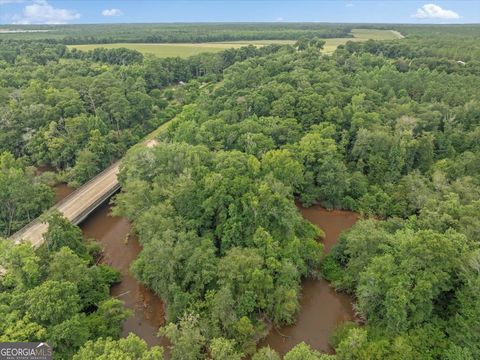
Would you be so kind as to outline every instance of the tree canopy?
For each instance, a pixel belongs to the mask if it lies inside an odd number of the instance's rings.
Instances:
[[[335,355],[324,355],[302,342],[288,352],[283,359],[356,359],[476,359],[480,357],[479,247],[480,173],[480,69],[479,26],[438,27],[394,26],[407,38],[393,41],[348,42],[331,54],[322,53],[323,37],[346,32],[348,27],[309,24],[303,29],[271,26],[268,30],[297,41],[295,45],[235,48],[216,54],[202,54],[186,59],[160,59],[125,50],[70,51],[62,43],[107,41],[111,35],[59,37],[54,31],[49,41],[0,40],[0,202],[0,230],[6,237],[51,206],[53,194],[28,165],[53,165],[59,178],[78,186],[127,152],[128,148],[167,120],[173,119],[167,131],[157,136],[157,147],[134,146],[123,159],[119,179],[123,190],[115,199],[115,213],[130,220],[143,248],[132,266],[133,275],[165,300],[167,323],[159,332],[170,340],[172,359],[235,359],[251,355],[254,360],[280,358],[271,348],[256,350],[256,344],[271,328],[295,323],[302,278],[324,276],[339,290],[354,295],[360,323],[341,326],[332,338]],[[47,340],[53,344],[59,358],[161,359],[162,348],[148,349],[144,341],[132,335],[119,341],[121,323],[128,314],[120,302],[109,297],[109,286],[119,279],[116,271],[93,261],[94,246],[83,241],[80,230],[54,212],[44,218],[51,224],[41,248],[1,241],[0,264],[6,271],[0,278],[0,341]],[[307,206],[318,204],[329,209],[343,209],[357,211],[363,219],[343,235],[325,258],[319,241],[324,232],[300,217],[295,201]],[[202,41],[209,33],[212,40],[234,36],[221,26],[196,34],[178,33],[174,23],[165,34],[153,36],[145,25],[139,38]],[[255,38],[263,25],[246,26],[243,38]]]
[[[197,98],[181,110],[155,149],[136,148],[128,153],[121,172],[122,193],[116,198],[116,213],[131,218],[144,248],[133,267],[136,277],[166,300],[168,322],[165,333],[173,341],[175,352],[185,346],[199,359],[212,347],[252,354],[256,340],[265,334],[265,324],[289,324],[295,321],[301,277],[315,276],[319,270],[339,289],[355,295],[357,311],[365,326],[348,328],[335,339],[336,355],[330,358],[346,359],[431,358],[478,358],[478,332],[473,328],[479,301],[468,295],[477,289],[478,272],[466,267],[478,247],[478,228],[475,216],[479,201],[478,132],[478,64],[473,59],[468,67],[431,65],[449,53],[421,47],[443,44],[437,36],[434,41],[410,39],[388,42],[347,43],[330,56],[321,55],[322,43],[303,38],[293,47],[283,47],[277,52],[235,63],[224,71],[223,81],[210,90],[197,92]],[[305,223],[299,216],[293,199],[298,199],[305,205],[314,204],[357,211],[365,218],[343,236],[321,265],[321,247],[314,241],[321,233]],[[300,344],[284,358],[329,358]],[[468,35],[457,45],[459,49],[471,43]],[[469,332],[467,337],[453,336],[459,329]],[[264,349],[258,357],[276,356]],[[444,46],[452,46],[452,37],[446,36]]]
[[[86,250],[86,246],[79,247],[77,242],[72,246],[72,234],[79,230],[73,225],[58,227],[59,222],[65,224],[66,220],[55,214],[50,219],[49,230],[58,239],[65,239],[65,242],[55,242],[55,247],[46,244],[35,250],[29,243],[13,244],[10,240],[0,239],[0,265],[5,272],[0,278],[0,315],[3,319],[0,326],[0,340],[9,342],[28,341],[48,342],[54,349],[55,358],[62,359],[71,358],[86,341],[104,337],[119,338],[122,324],[129,314],[121,301],[109,297],[109,287],[120,279],[117,271],[105,265],[97,265],[95,260]],[[47,233],[46,237],[53,236]]]

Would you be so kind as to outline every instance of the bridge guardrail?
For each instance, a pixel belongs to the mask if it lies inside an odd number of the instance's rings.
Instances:
[[[115,162],[85,183],[80,187],[75,190],[63,199],[58,202],[51,207],[46,212],[57,209],[67,202],[71,200],[75,196],[76,196],[86,188],[112,169],[120,164],[120,160]],[[17,242],[21,240],[23,235],[28,229],[37,224],[40,223],[40,216],[30,222],[14,233],[10,237],[13,241]],[[111,197],[114,192],[118,190],[119,186],[117,183],[116,188],[113,192],[109,191]],[[81,216],[77,216],[77,218],[83,216],[82,212]],[[103,198],[102,202],[106,200]],[[75,218],[71,221],[74,222]],[[84,219],[78,220],[80,221]]]

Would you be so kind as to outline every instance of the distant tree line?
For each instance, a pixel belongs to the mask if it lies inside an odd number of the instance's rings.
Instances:
[[[382,55],[395,60],[395,64],[398,70],[404,72],[411,70],[417,70],[425,66],[430,70],[436,70],[448,73],[460,73],[466,75],[472,73],[476,75],[480,74],[480,51],[476,45],[476,38],[462,40],[450,39],[440,40],[435,38],[426,40],[422,39],[414,39],[407,41],[381,42],[370,40],[363,43],[350,41],[345,45],[339,46],[351,53],[357,53],[364,52],[376,55]]]
[[[191,43],[248,40],[295,40],[303,36],[328,38],[353,37],[350,33],[352,26],[341,24],[297,23],[258,23],[224,24],[120,24],[62,25],[46,25],[20,26],[10,25],[0,27],[11,29],[38,29],[48,31],[33,33],[18,33],[0,34],[0,39],[29,40],[40,40],[45,42],[69,45],[78,44],[127,43],[131,42],[138,43]]]

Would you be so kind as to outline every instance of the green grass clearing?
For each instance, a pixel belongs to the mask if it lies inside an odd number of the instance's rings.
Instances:
[[[237,42],[193,43],[159,44],[141,43],[125,43],[103,44],[75,45],[69,46],[71,48],[76,48],[80,50],[87,51],[100,47],[109,49],[116,48],[126,48],[136,50],[145,54],[152,54],[159,57],[180,57],[184,58],[206,52],[219,52],[229,48],[239,48],[251,44],[257,46],[263,46],[272,43],[294,43],[294,41],[285,42],[265,41],[241,41]]]
[[[153,44],[147,43],[124,43],[104,44],[70,45],[69,48],[76,48],[80,50],[87,51],[100,47],[109,49],[122,47],[139,51],[145,54],[152,54],[159,57],[182,57],[184,58],[205,52],[219,52],[229,48],[238,48],[249,45],[262,46],[272,44],[294,44],[295,40],[266,40],[248,41],[244,40],[242,41],[222,42],[200,43]],[[353,38],[338,38],[326,39],[325,52],[329,53],[334,51],[338,45],[344,44],[348,41],[365,41],[369,39],[380,40],[390,40],[400,38],[401,34],[391,30],[361,29],[352,29]]]
[[[352,33],[354,37],[352,38],[339,38],[325,39],[326,43],[324,49],[325,53],[330,53],[334,51],[339,45],[343,45],[348,41],[358,41],[356,42],[366,41],[370,39],[375,40],[391,40],[398,39],[404,37],[399,33],[392,30],[363,29],[353,29]]]

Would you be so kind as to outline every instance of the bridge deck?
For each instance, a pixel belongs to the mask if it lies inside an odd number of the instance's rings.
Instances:
[[[67,197],[55,205],[53,208],[59,210],[68,220],[77,225],[102,203],[112,195],[119,189],[119,184],[117,178],[119,170],[120,161],[118,161],[73,192]],[[31,242],[33,246],[38,247],[43,241],[43,234],[48,230],[48,225],[42,222],[37,218],[20,230],[11,236],[11,239],[17,243],[23,240]]]
[[[64,199],[52,207],[59,210],[68,220],[77,225],[101,204],[114,194],[120,187],[117,177],[121,160],[113,164],[76,190]],[[43,243],[43,234],[48,230],[48,224],[42,222],[37,218],[11,236],[10,239],[17,243],[23,240],[28,241],[34,246],[37,247]],[[155,147],[158,143],[155,137],[167,130],[171,122],[169,121],[162,125],[155,131],[150,134],[142,144],[150,148]]]

